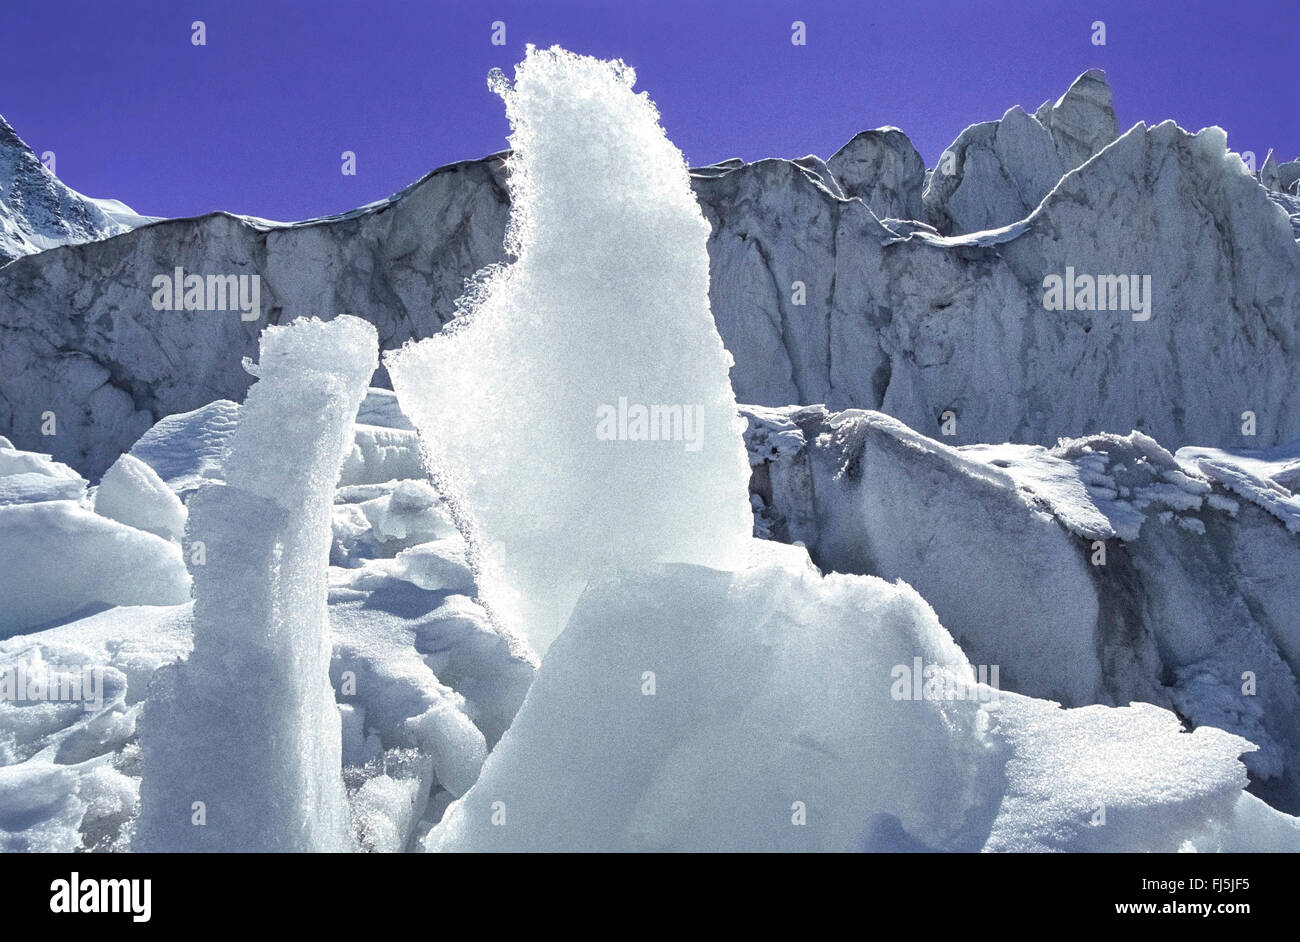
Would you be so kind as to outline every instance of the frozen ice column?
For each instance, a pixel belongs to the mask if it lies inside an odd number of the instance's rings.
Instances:
[[[733,363],[716,330],[709,303],[709,227],[694,196],[684,158],[666,136],[652,101],[633,91],[635,75],[625,64],[530,47],[512,85],[498,72],[490,81],[503,98],[512,127],[509,183],[513,200],[507,242],[515,261],[490,273],[459,302],[460,314],[439,334],[389,354],[384,358],[402,407],[418,430],[427,462],[472,546],[481,592],[496,614],[522,630],[540,654],[559,633],[588,579],[607,568],[682,561],[728,569],[745,565],[753,524],[748,492],[749,467],[728,370]]]
[[[286,327],[268,327],[261,337],[261,364],[247,367],[259,379],[250,390],[224,460],[224,483],[209,484],[192,497],[184,552],[195,584],[194,649],[188,660],[158,673],[140,726],[144,768],[135,849],[146,851],[334,851],[351,849],[347,804],[341,774],[340,721],[328,675],[331,643],[327,613],[327,566],[331,535],[330,512],[338,471],[352,441],[354,418],[377,362],[377,335],[372,325],[351,316],[330,321],[300,320]]]

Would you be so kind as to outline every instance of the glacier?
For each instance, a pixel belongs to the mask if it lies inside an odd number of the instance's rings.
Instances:
[[[0,850],[13,851],[241,850],[460,851],[503,850],[1300,851],[1299,412],[1295,407],[1300,164],[1269,156],[1253,174],[1218,130],[1139,124],[1120,134],[1105,73],[1090,69],[1056,99],[966,128],[930,169],[898,127],[864,130],[831,156],[686,166],[629,65],[531,47],[513,78],[489,76],[512,122],[511,150],[438,169],[394,196],[333,217],[290,223],[226,214],[158,221],[66,191],[11,131],[0,135],[0,167],[35,195],[0,203],[6,263],[0,266],[0,788]],[[151,309],[149,279],[172,270],[261,277],[264,318]],[[1150,319],[1115,310],[1045,310],[1044,278],[1069,272],[1150,276]],[[76,677],[95,678],[93,702],[53,697]]]

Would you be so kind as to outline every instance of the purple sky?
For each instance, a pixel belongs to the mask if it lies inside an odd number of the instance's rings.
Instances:
[[[119,198],[143,213],[177,217],[220,209],[288,220],[341,211],[389,195],[438,165],[503,149],[507,130],[501,102],[486,89],[485,73],[496,65],[511,73],[527,42],[627,60],[659,106],[669,135],[694,165],[724,159],[831,154],[858,130],[888,124],[903,128],[930,166],[963,127],[1019,104],[1031,110],[1090,66],[1108,70],[1121,127],[1173,118],[1186,128],[1223,125],[1233,149],[1300,157],[1300,113],[1293,74],[1300,40],[1298,0],[1092,0],[1067,3],[1050,0],[712,2],[708,0],[487,0],[453,3],[430,0],[88,0],[80,2],[5,0],[0,9],[1,112],[36,152],[55,151],[60,178],[88,195]],[[189,24],[199,18],[207,24],[207,47],[192,46]],[[790,23],[807,22],[808,46],[790,44]],[[357,152],[357,176],[340,174],[340,152]],[[507,45],[490,45],[490,23],[507,23]],[[1106,22],[1107,46],[1092,46],[1090,23]]]

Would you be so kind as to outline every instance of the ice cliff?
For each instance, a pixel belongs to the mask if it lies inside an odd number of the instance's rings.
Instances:
[[[1253,176],[1213,127],[1193,135],[1169,123],[1117,133],[1105,78],[1096,70],[1083,75],[1058,101],[965,130],[930,171],[896,128],[863,132],[829,159],[725,161],[692,171],[691,186],[709,226],[710,301],[718,333],[735,360],[731,376],[737,400],[762,405],[814,404],[882,410],[933,436],[945,411],[956,413],[960,440],[1054,444],[1059,436],[1140,430],[1167,446],[1265,447],[1300,437],[1300,366],[1292,354],[1300,308],[1300,247],[1296,241],[1295,164],[1271,159]],[[503,154],[441,168],[391,198],[340,216],[287,225],[222,214],[162,222],[107,239],[21,257],[0,269],[0,431],[20,447],[41,451],[96,476],[159,419],[223,398],[239,400],[249,385],[239,360],[254,353],[260,329],[298,317],[347,312],[373,322],[385,351],[434,334],[454,315],[467,278],[501,260],[510,199]],[[260,275],[261,318],[250,323],[229,312],[154,311],[150,279],[178,268],[203,275]],[[1044,279],[1068,271],[1091,277],[1150,275],[1149,318],[1136,321],[1128,310],[1044,310]],[[39,433],[47,411],[59,417],[60,435],[46,440]],[[1241,435],[1245,411],[1255,414],[1254,436]]]

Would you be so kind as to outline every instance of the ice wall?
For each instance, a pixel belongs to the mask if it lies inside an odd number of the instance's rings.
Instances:
[[[269,327],[262,336],[260,365],[247,367],[258,379],[241,410],[224,459],[224,484],[207,484],[192,496],[184,550],[195,582],[194,649],[189,660],[157,674],[140,728],[144,765],[137,851],[339,851],[350,847],[348,812],[341,772],[341,725],[329,679],[331,642],[327,612],[327,574],[334,489],[342,461],[353,445],[353,421],[377,362],[377,331],[359,318],[342,317],[330,322],[300,320],[287,327]]]
[[[605,566],[662,561],[739,565],[751,530],[747,493],[748,469],[728,370],[732,362],[715,328],[709,306],[708,226],[692,193],[684,158],[665,136],[652,101],[632,90],[636,75],[627,65],[531,47],[512,84],[495,71],[490,84],[502,95],[513,130],[510,184],[513,205],[506,245],[515,261],[492,271],[460,302],[461,315],[440,334],[384,357],[403,409],[419,430],[426,460],[473,544],[486,599],[499,616],[521,627],[540,653],[558,633],[588,577]]]

